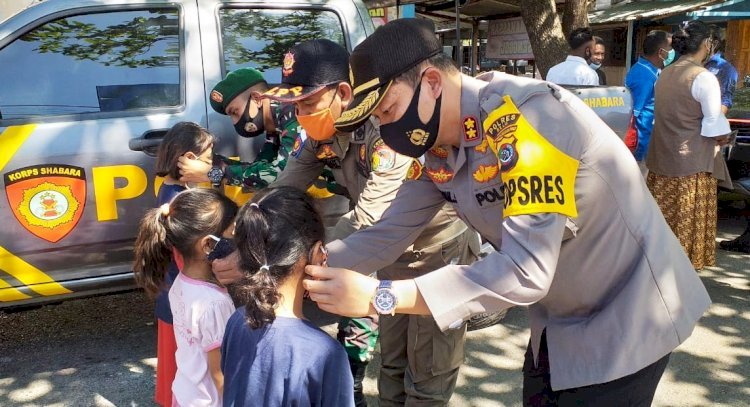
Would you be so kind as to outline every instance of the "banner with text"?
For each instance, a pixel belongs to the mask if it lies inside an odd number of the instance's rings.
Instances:
[[[489,21],[488,28],[488,36],[486,53],[485,58],[510,60],[523,59],[534,59],[534,58],[527,31],[525,25],[520,17]]]

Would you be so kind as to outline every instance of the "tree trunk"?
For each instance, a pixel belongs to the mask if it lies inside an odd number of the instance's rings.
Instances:
[[[548,70],[553,66],[565,59],[569,49],[563,33],[560,19],[556,11],[555,0],[525,0],[521,7],[521,15],[528,33],[537,68],[543,77],[546,77]]]
[[[564,7],[562,25],[563,33],[566,38],[571,31],[576,28],[589,27],[588,8],[589,0],[566,0]]]

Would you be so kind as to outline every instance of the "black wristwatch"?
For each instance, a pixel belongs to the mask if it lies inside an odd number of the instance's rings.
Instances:
[[[221,168],[216,166],[212,166],[210,170],[208,171],[207,176],[213,187],[219,187],[224,177],[224,173]]]

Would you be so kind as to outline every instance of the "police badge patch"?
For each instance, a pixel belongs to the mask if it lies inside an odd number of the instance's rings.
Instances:
[[[58,242],[73,230],[82,216],[86,200],[86,176],[83,168],[60,164],[51,164],[26,167],[9,172],[4,175],[6,193],[9,205],[18,222],[27,230],[36,236],[47,241],[54,243]]]
[[[376,142],[374,146],[372,158],[372,167],[373,171],[385,171],[390,169],[395,166],[396,156],[395,152],[384,144],[382,139]]]

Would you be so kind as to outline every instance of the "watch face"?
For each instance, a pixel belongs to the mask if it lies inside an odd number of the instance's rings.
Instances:
[[[210,181],[214,182],[215,183],[221,182],[221,181],[223,177],[223,172],[220,168],[216,167],[212,167],[209,171],[207,175]]]
[[[389,313],[395,308],[396,304],[396,298],[390,290],[378,290],[374,298],[374,306],[378,312],[382,314]]]

